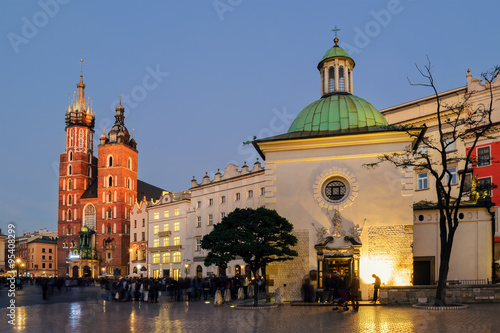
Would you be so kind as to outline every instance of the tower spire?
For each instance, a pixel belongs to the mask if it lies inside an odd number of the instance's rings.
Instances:
[[[77,97],[75,105],[75,109],[78,111],[82,112],[86,112],[86,106],[84,90],[85,89],[85,85],[83,82],[83,59],[81,59],[81,69],[80,80],[77,84],[78,91],[77,92]]]

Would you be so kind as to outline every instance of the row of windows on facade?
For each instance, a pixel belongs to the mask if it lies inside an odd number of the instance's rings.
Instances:
[[[161,238],[162,242],[162,246],[165,247],[170,246],[170,237],[163,237]],[[180,240],[180,236],[176,236],[174,237],[173,238],[173,246],[177,246],[181,245]],[[161,239],[157,238],[153,240],[153,247],[155,247],[155,248],[160,246],[160,240]],[[134,234],[134,241],[138,241],[136,239],[136,234]]]
[[[73,175],[73,170],[72,165],[68,165],[67,170],[67,175]],[[92,169],[89,165],[87,168],[87,176],[90,178],[92,178]],[[76,189],[76,184],[75,187]],[[70,187],[69,189],[71,189]]]
[[[336,66],[332,66],[328,68],[328,93],[339,92],[351,92],[351,72],[348,68],[347,73],[347,89],[345,86],[345,81],[344,66],[338,66],[338,74],[339,78],[338,83],[338,89],[335,88],[335,72]],[[325,74],[325,69],[322,72],[322,83],[323,85]],[[324,87],[322,91],[325,91]]]
[[[46,248],[42,248],[42,252],[41,250],[42,253],[47,253],[46,250]],[[48,253],[52,253],[52,248],[49,248],[48,251]],[[34,249],[33,247],[31,253],[34,253]]]
[[[71,209],[66,210],[62,210],[62,214],[61,221],[70,221],[77,220],[77,209]],[[117,219],[117,207],[113,207],[113,210],[109,206],[107,210],[103,206],[102,211],[102,219]],[[95,209],[93,214],[84,213],[85,219],[85,225],[93,230],[95,227]],[[129,209],[125,206],[125,217],[126,219],[130,218],[130,213]],[[90,205],[86,207],[93,206]]]
[[[46,255],[42,255],[42,260],[47,260],[46,257]],[[52,259],[53,261],[52,256],[48,256],[48,260],[51,261]],[[34,259],[34,255],[32,255],[31,258],[32,262]]]
[[[117,232],[117,225],[115,222],[113,225],[109,224],[102,224],[101,234],[116,234]],[[69,227],[66,230],[66,226],[62,225],[62,235],[76,235],[77,233],[76,229],[76,225],[73,226],[73,228]],[[124,224],[124,233],[127,234],[129,233],[128,226],[127,224]],[[93,230],[95,226],[90,226],[86,224],[85,224],[88,228]]]
[[[164,210],[163,213],[163,217],[166,218],[170,217],[170,210]],[[175,208],[174,211],[174,216],[179,216],[180,214],[180,208]],[[155,219],[159,219],[160,217],[160,212],[154,212],[153,217]]]
[[[490,146],[477,148],[477,166],[489,166],[491,163],[490,147]],[[453,138],[446,138],[445,141],[445,151],[448,152],[457,151],[456,142]],[[424,155],[428,154],[428,146],[422,143],[417,150],[417,155]]]
[[[429,182],[428,180],[429,176],[427,172],[417,174],[417,190],[424,190],[429,189]],[[491,196],[491,191],[492,177],[486,177],[477,180],[480,188],[484,188],[488,191],[488,195]],[[451,178],[450,185],[458,185],[457,174],[457,168],[451,168],[447,170],[451,173]],[[464,191],[466,192],[470,191],[471,183],[471,174],[466,174],[467,179],[465,180]],[[450,179],[450,175],[446,174],[445,179],[445,184],[447,184]]]
[[[36,265],[33,263],[31,263],[31,268],[38,269],[38,265]],[[48,263],[48,267],[50,270],[53,266],[52,263]],[[42,263],[42,267],[40,268],[45,269],[46,267],[46,263]]]
[[[161,254],[161,258],[162,260],[160,263],[160,253],[156,253],[152,254],[152,258],[153,264],[166,263],[170,263],[171,261],[171,253],[167,252]],[[172,256],[172,262],[175,263],[180,263],[181,261],[181,252],[174,252]]]
[[[480,167],[485,166],[489,166],[491,163],[490,147],[482,147],[477,149],[477,166]],[[419,190],[428,189],[428,173],[419,173],[417,176],[418,183],[417,184],[417,189]],[[448,170],[451,175],[451,180],[450,185],[457,185],[457,168],[450,168]],[[486,185],[491,184],[491,177],[487,177],[478,180],[480,185]],[[456,145],[454,141],[446,147],[446,151],[452,151],[456,150]],[[428,147],[424,145],[425,146],[420,147],[418,153],[421,154],[427,154]],[[445,183],[449,183],[448,182],[450,175],[446,174]]]
[[[252,190],[248,190],[247,193],[247,199],[250,199],[254,197],[254,191]],[[238,201],[241,200],[241,195],[239,192],[234,194],[234,201]],[[220,199],[220,204],[225,204],[227,201],[227,197],[225,196],[221,196]],[[213,206],[214,204],[214,200],[213,198],[209,198],[207,202],[208,207],[209,206]],[[265,195],[265,188],[263,187],[261,188],[260,189],[260,194],[261,196]],[[202,206],[202,201],[197,201],[197,208],[201,208]]]
[[[78,142],[78,147],[82,147],[84,142],[87,143],[87,147],[92,147],[93,145],[93,136],[91,132],[87,133],[89,134],[87,138],[84,137],[84,132],[81,128],[80,130],[75,132],[74,129],[70,129],[72,130],[68,133],[68,145],[73,148],[75,140]],[[75,135],[79,135],[76,138]]]

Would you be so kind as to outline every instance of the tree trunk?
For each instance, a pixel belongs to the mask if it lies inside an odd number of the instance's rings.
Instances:
[[[435,301],[435,306],[446,306],[446,295],[445,295],[447,279],[449,270],[449,263],[451,252],[451,243],[447,243],[441,247],[440,263],[439,272],[439,278],[436,292]]]
[[[254,278],[252,281],[254,292],[254,302],[253,306],[256,307],[258,306],[258,296],[257,273],[257,269],[256,271],[252,271]]]

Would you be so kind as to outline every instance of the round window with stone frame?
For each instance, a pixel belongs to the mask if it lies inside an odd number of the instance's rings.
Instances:
[[[322,194],[325,200],[331,203],[337,204],[342,202],[348,198],[350,194],[350,187],[349,182],[345,179],[341,177],[333,177],[328,179],[323,183],[322,190]]]

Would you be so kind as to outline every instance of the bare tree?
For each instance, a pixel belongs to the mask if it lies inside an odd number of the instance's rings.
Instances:
[[[420,132],[411,127],[395,126],[396,128],[404,130],[411,136],[416,138],[416,143],[414,147],[409,147],[402,153],[385,154],[379,157],[379,161],[365,166],[374,167],[383,162],[389,162],[398,167],[422,170],[427,170],[435,181],[436,202],[432,203],[439,212],[440,248],[440,262],[438,282],[435,300],[435,305],[441,306],[446,304],[445,296],[446,282],[448,277],[451,252],[455,235],[459,222],[458,216],[461,205],[467,200],[464,196],[468,186],[465,175],[461,177],[458,190],[451,186],[453,176],[449,169],[450,165],[461,163],[464,171],[475,165],[474,150],[480,138],[486,137],[492,125],[493,96],[492,83],[500,69],[498,66],[481,75],[489,92],[489,106],[472,109],[470,105],[471,92],[467,92],[462,100],[452,105],[446,105],[437,91],[431,71],[431,64],[429,60],[422,70],[417,64],[417,70],[424,79],[424,83],[413,83],[409,80],[411,85],[423,86],[432,89],[436,101],[437,129],[437,136],[426,135],[426,126]],[[449,148],[466,139],[468,143],[466,152],[451,153]],[[420,145],[426,149],[414,150]]]

